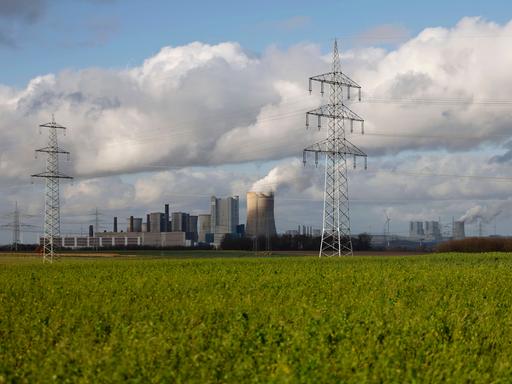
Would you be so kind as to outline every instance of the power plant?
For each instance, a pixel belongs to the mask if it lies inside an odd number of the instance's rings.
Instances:
[[[146,215],[146,222],[140,217],[131,216],[127,218],[126,232],[118,232],[118,217],[113,218],[112,231],[97,231],[98,219],[95,226],[90,225],[88,236],[59,236],[54,239],[56,246],[62,246],[72,248],[145,246],[158,247],[188,247],[203,244],[219,247],[226,235],[238,237],[244,236],[245,226],[239,224],[239,196],[220,198],[212,196],[210,200],[210,213],[206,214],[192,215],[185,212],[169,212],[169,204],[164,204],[164,212],[152,212]],[[44,244],[45,238],[41,236],[39,244]]]
[[[272,192],[267,193],[257,192],[247,192],[247,219],[246,234],[250,237],[257,237],[261,236],[270,237],[276,235],[276,229],[274,215],[274,193]]]

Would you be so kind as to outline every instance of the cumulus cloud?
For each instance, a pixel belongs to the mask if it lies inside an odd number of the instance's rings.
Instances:
[[[302,148],[324,137],[326,131],[304,130],[304,113],[322,103],[319,95],[307,95],[307,77],[329,70],[329,55],[323,56],[318,46],[301,44],[282,51],[272,46],[260,55],[251,55],[234,41],[211,45],[196,42],[182,46],[165,47],[136,67],[121,69],[90,68],[78,71],[69,70],[37,77],[20,89],[0,85],[0,179],[3,184],[14,184],[26,181],[26,175],[37,172],[43,163],[30,157],[34,148],[45,146],[45,136],[37,136],[37,125],[48,120],[54,112],[59,123],[69,127],[68,135],[60,138],[62,146],[72,151],[72,159],[66,170],[78,178],[73,188],[83,188],[65,195],[72,207],[86,201],[93,205],[95,191],[105,189],[121,175],[149,172],[166,167],[212,167],[208,177],[221,180],[219,187],[227,180],[217,173],[222,165],[285,159],[301,155]],[[349,192],[357,199],[376,198],[370,192],[398,200],[405,196],[420,199],[466,198],[505,198],[508,185],[494,180],[440,178],[432,183],[432,178],[401,174],[412,169],[414,173],[479,174],[502,175],[507,173],[502,157],[489,161],[509,138],[512,113],[506,102],[512,100],[512,80],[509,75],[512,59],[506,36],[512,35],[512,23],[501,25],[476,18],[465,18],[452,28],[428,28],[395,49],[361,48],[343,52],[342,59],[344,70],[364,87],[363,101],[350,106],[365,119],[367,136],[350,135],[350,139],[369,154],[370,170],[365,175],[354,173]],[[157,174],[151,177],[133,176],[119,201],[106,203],[114,209],[124,206],[130,200],[149,205],[177,191],[165,189],[168,184],[181,185],[187,174],[172,173],[173,177]],[[297,163],[281,164],[265,179],[297,197],[317,198],[322,188],[320,169],[308,177],[310,170]],[[236,188],[249,188],[259,177],[241,173],[234,176],[243,180]],[[190,190],[200,183],[200,178],[191,177]],[[86,180],[105,176],[101,183]],[[456,209],[464,211],[470,207],[459,204]],[[90,200],[80,200],[85,196],[92,196]]]
[[[512,57],[508,52],[501,53],[509,43],[507,37],[512,31],[512,22],[502,26],[476,18],[465,18],[453,28],[428,28],[394,51],[374,56],[372,65],[361,63],[353,71],[356,80],[363,79],[363,85],[367,86],[367,103],[361,106],[361,114],[368,119],[368,133],[387,134],[394,138],[388,139],[383,136],[368,136],[365,141],[366,148],[373,148],[378,152],[392,152],[407,149],[445,148],[453,150],[460,150],[477,147],[483,142],[499,144],[508,133],[512,120],[511,110],[498,100],[511,100],[510,86],[512,81],[505,73]],[[500,60],[489,60],[497,56]]]
[[[272,47],[259,56],[248,55],[238,44],[229,42],[216,45],[194,43],[178,47],[165,47],[138,67],[121,70],[88,69],[80,71],[68,71],[35,78],[23,90],[8,89],[0,100],[0,109],[6,118],[0,125],[0,134],[9,136],[8,121],[17,120],[19,142],[37,146],[33,136],[34,127],[55,112],[60,122],[71,127],[68,142],[74,156],[75,175],[92,176],[142,171],[155,164],[169,164],[174,166],[211,165],[284,158],[299,153],[304,146],[323,136],[324,132],[304,131],[304,112],[322,102],[317,96],[307,96],[307,76],[328,70],[328,62],[314,45],[297,45],[284,52]],[[512,24],[500,25],[473,18],[463,20],[452,29],[440,28],[427,29],[394,51],[365,49],[348,52],[343,57],[344,68],[365,88],[366,102],[351,107],[366,119],[367,137],[353,136],[354,142],[374,156],[411,150],[430,150],[434,149],[465,150],[478,147],[483,143],[501,144],[512,121],[512,111],[499,104],[479,104],[471,101],[511,99],[512,85],[507,72],[512,64],[512,56],[507,53],[505,36],[512,34]],[[485,40],[487,44],[474,44],[476,37],[492,35],[496,38]],[[15,169],[18,162],[13,155],[9,169]],[[499,56],[501,60],[487,60]]]
[[[60,123],[69,127],[69,135],[63,142],[73,153],[74,175],[79,176],[92,176],[138,172],[154,165],[165,164],[175,166],[210,165],[286,157],[297,151],[306,140],[303,128],[303,112],[314,103],[314,99],[297,98],[304,81],[302,71],[294,67],[293,62],[307,54],[306,66],[313,72],[320,69],[319,51],[311,46],[295,47],[286,52],[271,50],[261,57],[249,57],[237,43],[224,43],[213,46],[197,43],[181,47],[166,47],[139,67],[118,71],[93,68],[77,72],[69,71],[37,77],[21,90],[8,90],[0,105],[5,118],[0,129],[2,135],[11,136],[8,122],[16,119],[18,144],[6,158],[12,160],[4,166],[13,173],[28,169],[26,163],[19,163],[16,154],[41,145],[42,138],[33,137],[37,124],[46,121],[53,112]],[[287,135],[296,130],[302,133],[302,142],[292,148],[282,145]]]

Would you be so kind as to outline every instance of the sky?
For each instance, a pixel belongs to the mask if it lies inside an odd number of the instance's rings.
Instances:
[[[31,242],[41,227],[44,185],[28,176],[43,170],[45,157],[34,158],[34,149],[46,146],[46,131],[39,135],[38,125],[47,122],[53,112],[58,122],[69,128],[66,136],[59,136],[60,144],[71,152],[71,161],[61,160],[61,170],[75,177],[73,183],[61,183],[62,233],[81,233],[93,222],[96,206],[101,213],[102,229],[110,229],[112,216],[142,216],[148,211],[159,211],[167,201],[173,211],[208,212],[209,196],[241,195],[241,222],[245,217],[245,193],[254,187],[276,190],[276,223],[280,232],[302,224],[320,227],[324,167],[301,163],[302,148],[324,137],[327,132],[304,129],[305,112],[324,103],[318,92],[307,93],[307,77],[329,71],[330,51],[334,37],[339,39],[343,71],[363,86],[363,101],[349,106],[365,119],[366,135],[352,134],[349,139],[369,154],[369,168],[349,171],[352,232],[383,233],[386,214],[391,218],[391,232],[406,234],[409,220],[438,220],[448,225],[453,218],[465,218],[469,234],[476,231],[475,219],[482,218],[487,233],[511,234],[512,203],[509,192],[512,182],[512,142],[510,138],[512,91],[511,80],[512,5],[505,1],[356,2],[324,1],[321,7],[306,1],[202,2],[95,0],[0,0],[0,224],[8,225],[16,200],[23,214],[23,222],[29,225],[23,239]],[[0,232],[0,242],[8,242],[12,235],[5,226]]]

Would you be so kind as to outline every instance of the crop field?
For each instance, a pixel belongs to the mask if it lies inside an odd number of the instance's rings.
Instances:
[[[0,382],[182,382],[276,383],[351,382],[436,382],[507,383],[512,381],[512,253],[449,254],[379,257],[375,256],[322,259],[315,257],[286,257],[174,258],[150,256],[86,259],[66,258],[50,265],[30,257],[0,256]]]

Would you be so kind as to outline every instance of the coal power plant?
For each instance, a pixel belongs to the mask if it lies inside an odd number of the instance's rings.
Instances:
[[[272,192],[267,193],[259,192],[247,192],[247,218],[246,235],[250,237],[258,237],[263,236],[267,237],[276,235],[276,228],[274,216],[274,193]]]

